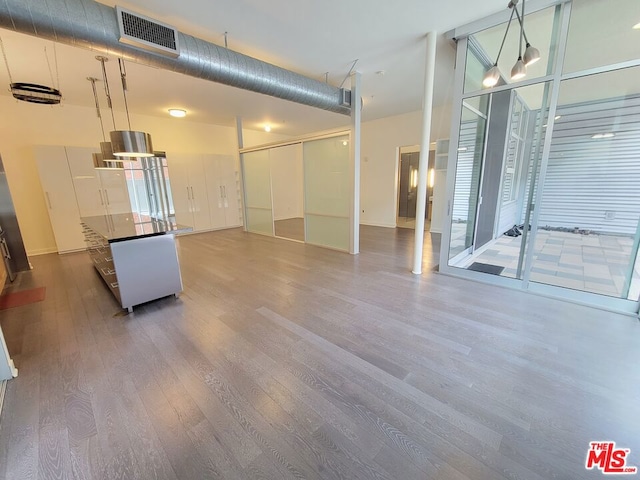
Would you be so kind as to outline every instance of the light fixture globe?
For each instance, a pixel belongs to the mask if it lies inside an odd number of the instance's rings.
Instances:
[[[144,132],[127,130],[118,130],[110,132],[110,136],[113,152],[116,157],[153,157],[154,155],[151,137],[150,134]]]
[[[531,45],[530,43],[527,43],[525,52],[523,56],[524,65],[529,66],[537,62],[541,58],[539,50]]]
[[[526,75],[526,71],[527,71],[525,63],[523,61],[522,57],[519,57],[517,61],[511,71],[511,79],[514,80],[518,80],[525,77]]]
[[[497,65],[493,64],[495,65],[489,69],[485,74],[482,83],[484,87],[491,87],[495,86],[498,82],[500,78],[500,72]]]

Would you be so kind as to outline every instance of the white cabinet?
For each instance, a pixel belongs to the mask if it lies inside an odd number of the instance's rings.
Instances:
[[[81,250],[85,248],[84,238],[79,218],[80,214],[73,183],[70,173],[65,148],[53,146],[35,147],[35,154],[50,220],[59,253]]]
[[[192,227],[194,231],[211,229],[211,223],[204,170],[201,155],[194,155],[183,154],[168,156],[169,177],[177,222]]]
[[[94,149],[78,147],[65,147],[70,171],[76,195],[80,216],[84,217],[111,214],[131,213],[132,209],[124,169],[94,169],[91,153],[95,151]]]
[[[86,248],[80,222],[80,217],[127,213],[132,211],[124,169],[111,170],[107,169],[94,169],[92,155],[95,149],[79,147],[47,146],[35,147],[35,153],[49,215],[59,253],[81,250]]]
[[[120,214],[132,213],[132,207],[127,186],[126,178],[124,169],[97,169],[100,182],[100,186],[104,194],[103,201],[106,213],[111,215]]]
[[[237,226],[241,224],[240,219],[239,196],[234,157],[225,155],[175,154],[169,154],[167,158],[169,171],[169,177],[176,215],[176,222],[190,226],[196,231],[203,231]]]
[[[212,228],[227,228],[241,226],[238,184],[234,158],[227,155],[205,155],[204,159],[206,179],[209,195],[209,203],[211,215]]]

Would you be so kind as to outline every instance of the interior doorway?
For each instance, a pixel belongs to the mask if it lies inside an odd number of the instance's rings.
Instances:
[[[396,215],[396,227],[415,229],[415,222],[417,206],[417,196],[418,178],[420,155],[420,146],[400,147],[398,162],[398,183],[397,187],[398,195]],[[433,206],[433,195],[435,151],[430,151],[429,154],[427,184],[427,207],[425,213],[425,230],[429,232]]]

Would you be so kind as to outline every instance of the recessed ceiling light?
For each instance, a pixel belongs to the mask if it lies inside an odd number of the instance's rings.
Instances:
[[[264,127],[264,131],[266,132],[270,132],[271,130],[271,126],[269,125],[265,125]]]
[[[640,22],[636,24],[631,28],[638,30],[640,30]]]
[[[185,117],[187,113],[186,110],[180,109],[169,109],[168,111],[170,115],[174,117],[181,118]]]
[[[556,117],[555,115],[555,120],[558,120],[563,117],[561,115],[557,115]]]
[[[611,132],[606,132],[608,133],[600,133],[592,135],[591,139],[598,139],[611,138],[615,136],[615,134]]]

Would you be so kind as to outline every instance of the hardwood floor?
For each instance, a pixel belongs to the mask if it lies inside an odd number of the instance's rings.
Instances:
[[[290,218],[290,219],[278,220],[274,221],[275,236],[304,242],[305,238],[304,218]]]
[[[601,478],[601,473],[583,468],[590,440],[613,440],[631,450],[630,465],[640,465],[640,373],[639,324],[636,319],[432,273],[439,246],[427,236],[424,276],[410,274],[413,230],[362,227],[359,257],[297,243],[230,230],[180,237],[179,248],[185,290],[179,299],[167,298],[138,307],[128,316],[120,309],[84,254],[34,256],[34,271],[22,276],[16,288],[47,287],[47,297],[43,302],[3,311],[0,317],[7,344],[21,374],[9,383],[0,425],[0,478],[13,479],[431,479],[568,479]]]

